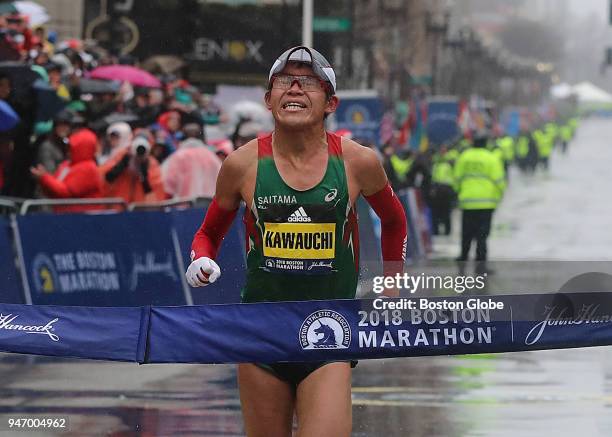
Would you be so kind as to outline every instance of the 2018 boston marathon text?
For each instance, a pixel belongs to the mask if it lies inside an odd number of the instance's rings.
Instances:
[[[504,309],[504,303],[492,298],[430,299],[426,298],[377,298],[371,301],[371,308],[359,310],[358,334],[359,348],[377,347],[428,346],[483,344],[490,344],[492,340],[492,332],[495,328],[491,324],[491,311]],[[400,329],[402,325],[407,328],[406,322],[412,329]],[[383,327],[390,327],[389,331]]]

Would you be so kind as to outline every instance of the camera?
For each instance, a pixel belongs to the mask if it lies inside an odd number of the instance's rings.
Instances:
[[[151,148],[151,144],[149,142],[145,137],[141,136],[137,136],[132,142],[131,146],[132,150],[132,154],[133,154],[139,157],[143,157],[145,155],[149,152]]]

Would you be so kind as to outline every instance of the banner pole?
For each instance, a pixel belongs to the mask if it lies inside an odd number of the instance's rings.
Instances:
[[[17,222],[16,216],[12,214],[11,219],[11,228],[12,228],[15,245],[17,252],[17,257],[20,274],[22,281],[24,296],[26,304],[31,305],[32,303],[32,297],[27,275],[20,234]]]

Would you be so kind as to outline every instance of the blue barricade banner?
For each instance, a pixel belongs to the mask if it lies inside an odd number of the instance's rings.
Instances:
[[[243,212],[242,207],[224,239],[216,261],[221,270],[221,276],[216,282],[204,288],[191,288],[192,301],[196,304],[235,303],[240,302],[240,293],[246,280],[245,273],[246,269],[244,239],[244,226],[241,219]],[[177,233],[183,265],[181,270],[185,272],[190,262],[191,244],[195,233],[200,226],[204,218],[206,209],[194,208],[195,209],[177,210],[171,212],[172,216],[173,226]]]
[[[428,102],[427,134],[430,144],[438,145],[446,143],[447,144],[455,140],[459,135],[458,117],[459,111],[459,105],[456,99],[443,100],[439,99]]]
[[[92,359],[143,362],[144,358],[150,311],[148,307],[121,308],[87,307],[70,307],[0,304],[0,351],[6,352]]]
[[[15,256],[12,242],[10,236],[10,224],[4,217],[0,217],[0,302],[5,303],[25,303],[24,296],[21,286],[21,280],[17,271],[15,261]]]
[[[355,140],[378,145],[380,128],[383,113],[383,106],[379,97],[374,93],[365,96],[361,93],[353,94],[349,91],[339,93],[340,102],[335,114],[337,125],[337,129],[347,129],[351,131]]]
[[[205,363],[341,360],[431,355],[466,354],[612,345],[612,293],[574,293],[564,294],[387,299],[367,300],[344,300],[199,306],[194,307],[152,308],[147,362],[156,363],[184,362]]]
[[[106,215],[87,215],[83,214],[18,216],[17,220],[30,292],[33,304],[116,306],[132,306],[152,304],[163,305],[183,305],[187,303],[182,281],[184,270],[177,262],[175,244],[172,239],[171,216],[161,212],[132,212]]]

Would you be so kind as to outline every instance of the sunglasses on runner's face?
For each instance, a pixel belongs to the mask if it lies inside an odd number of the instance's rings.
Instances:
[[[326,90],[327,85],[325,81],[315,76],[298,76],[283,74],[279,74],[272,77],[271,88],[286,90],[290,89],[293,85],[294,82],[298,82],[299,87],[304,91],[319,91]]]

